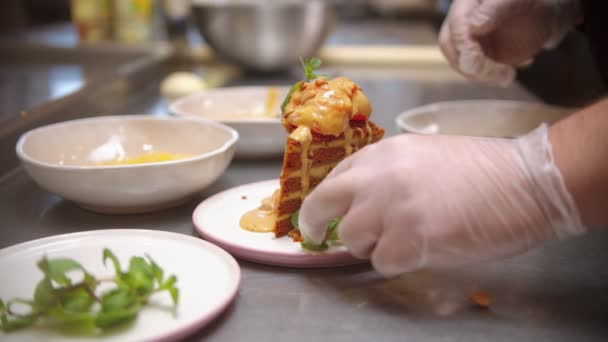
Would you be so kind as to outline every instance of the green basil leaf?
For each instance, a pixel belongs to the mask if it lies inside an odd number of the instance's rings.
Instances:
[[[321,66],[321,60],[317,58],[311,57],[313,58],[303,58],[305,59],[300,58],[301,63],[304,70],[305,76],[305,77],[308,82],[318,77],[319,76],[313,72]]]
[[[91,295],[86,289],[82,288],[77,288],[73,290],[62,295],[61,302],[63,308],[68,311],[81,313],[82,312],[89,311],[94,302],[94,300]]]
[[[177,306],[179,297],[179,293],[178,289],[174,286],[177,281],[177,277],[175,275],[171,275],[162,285],[161,283],[160,289],[167,290],[171,296],[172,299],[175,306]]]
[[[25,328],[32,325],[36,321],[37,317],[35,316],[14,317],[8,318],[6,314],[0,315],[1,330],[5,332],[11,332]]]
[[[141,273],[146,275],[147,276],[154,277],[154,273],[150,264],[148,264],[144,258],[137,256],[130,258],[130,262],[128,272],[133,273]]]
[[[85,274],[83,282],[89,286],[92,291],[93,291],[96,289],[97,285],[97,281],[95,277],[90,274],[86,273]]]
[[[163,289],[174,286],[174,285],[177,281],[177,277],[175,275],[171,275],[165,282],[161,284],[160,288]]]
[[[134,319],[149,296],[160,290],[167,290],[176,306],[179,298],[179,291],[175,286],[177,278],[173,275],[164,280],[164,271],[150,256],[142,257],[131,257],[127,271],[123,273],[116,257],[108,249],[104,249],[103,258],[104,265],[109,258],[113,263],[118,276],[114,280],[117,287],[103,294],[98,301],[94,293],[99,282],[77,262],[67,258],[48,259],[44,257],[37,264],[45,277],[36,284],[33,300],[16,298],[6,302],[0,300],[0,331],[11,331],[23,328],[35,323],[38,318],[43,318],[45,323],[65,333],[90,334],[98,328],[104,329]],[[67,276],[68,271],[81,270],[85,276],[82,282],[74,284]],[[30,306],[29,313],[14,312],[10,305],[18,303]],[[97,311],[96,301],[100,302],[100,307]],[[158,282],[159,290],[155,288]]]
[[[103,251],[103,262],[105,266],[107,261],[105,260],[110,259],[113,264],[117,278],[120,278],[121,274],[121,267],[119,261],[115,255],[108,248],[104,248]]]
[[[328,240],[333,240],[331,241],[339,240],[338,231],[339,224],[341,220],[341,218],[336,218],[329,222],[327,227],[328,227],[327,241]]]
[[[293,226],[295,229],[299,229],[299,209],[294,212],[294,213],[291,217],[291,222]]]
[[[337,233],[337,228],[341,220],[341,218],[336,218],[329,222],[327,226],[328,230],[327,239],[330,240],[337,240],[339,239]],[[295,229],[299,229],[299,209],[295,211],[291,218],[291,222]]]
[[[150,264],[152,272],[159,285],[163,282],[164,273],[162,268],[148,255],[145,256],[148,260]]]
[[[319,58],[315,58],[313,57],[308,59],[309,64],[313,70],[318,69],[321,65],[322,63],[320,59]]]
[[[104,294],[101,299],[101,311],[109,311],[126,308],[132,305],[137,302],[136,298],[128,289],[124,288],[116,288]]]
[[[332,228],[334,229],[328,229],[328,233],[327,238],[328,241],[335,241],[339,240],[338,232],[336,228]]]
[[[179,290],[176,288],[172,286],[168,287],[166,289],[169,293],[175,306],[177,306],[179,297]]]
[[[328,244],[324,241],[319,245],[314,244],[306,241],[302,241],[301,244],[302,248],[312,251],[325,251],[329,248]]]
[[[145,259],[141,257],[132,257],[130,260],[129,269],[127,273],[125,273],[123,278],[129,287],[133,289],[140,295],[146,295],[153,291],[154,287],[154,273],[151,266],[147,263]]]
[[[57,296],[56,291],[53,287],[50,278],[47,276],[40,281],[37,285],[35,289],[34,296],[34,302],[36,306],[41,307],[47,307],[51,306],[56,303],[58,299]]]
[[[103,311],[99,312],[97,316],[95,321],[95,325],[100,328],[105,329],[115,326],[122,323],[126,323],[136,317],[140,309],[139,305],[136,304],[126,308],[121,308],[115,309],[108,311]]]
[[[292,86],[289,91],[282,103],[280,109],[281,107],[281,112],[284,113],[286,105],[288,104],[291,96],[293,92],[297,90],[299,86],[300,82],[298,82],[293,85]]]
[[[92,313],[88,312],[74,312],[60,307],[60,306],[51,307],[47,312],[48,317],[52,319],[56,323],[64,325],[78,325],[87,326],[94,325],[95,317]]]
[[[5,328],[4,327],[6,323],[8,320],[7,313],[5,312],[0,312],[0,330],[6,332]]]
[[[341,220],[341,218],[336,218],[334,219],[328,223],[327,227],[330,229],[336,229],[338,226]]]
[[[66,275],[67,272],[75,270],[80,270],[86,274],[85,270],[79,263],[72,259],[67,258],[47,259],[45,256],[38,264],[40,269],[53,281],[62,286],[67,286],[71,285],[71,281]]]
[[[37,266],[40,270],[45,276],[48,275],[49,271],[48,270],[48,260],[45,255],[44,257],[37,262]]]

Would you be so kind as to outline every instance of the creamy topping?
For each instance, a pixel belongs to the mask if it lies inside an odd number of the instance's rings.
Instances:
[[[306,126],[300,126],[294,130],[289,136],[292,139],[297,141],[301,143],[306,143],[311,141],[312,140],[312,136],[310,128]]]
[[[300,143],[301,151],[300,155],[301,161],[301,193],[300,197],[302,200],[308,194],[310,186],[310,175],[309,175],[311,163],[309,156],[310,150],[310,146],[312,139],[311,129],[307,126],[300,126],[290,134],[290,137]]]
[[[349,120],[356,115],[362,115],[367,119],[371,114],[372,109],[369,101],[359,86],[347,78],[339,77],[329,80],[323,76],[308,82],[301,82],[299,87],[292,93],[283,113],[282,121],[286,129],[290,130],[294,127],[306,126],[319,133],[326,135],[340,136],[349,126]]]

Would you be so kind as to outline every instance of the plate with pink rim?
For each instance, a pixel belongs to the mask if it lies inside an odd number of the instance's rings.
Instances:
[[[6,301],[12,298],[32,298],[36,285],[43,277],[36,264],[44,255],[51,259],[60,258],[71,258],[78,262],[98,279],[112,278],[114,270],[109,261],[107,267],[102,260],[103,249],[107,247],[116,255],[124,272],[127,268],[131,257],[149,255],[164,270],[165,276],[173,275],[177,277],[176,286],[179,292],[178,303],[174,310],[170,295],[163,292],[153,295],[131,323],[126,326],[103,332],[97,331],[84,335],[71,335],[38,326],[33,326],[9,333],[0,332],[0,341],[90,341],[174,341],[185,337],[204,327],[221,313],[233,300],[239,288],[241,276],[239,265],[233,257],[220,248],[199,238],[172,232],[134,229],[111,229],[90,231],[54,236],[31,241],[0,249],[0,273],[9,276],[0,283],[0,298]]]
[[[298,267],[333,267],[351,265],[366,262],[352,256],[343,245],[332,245],[327,251],[317,252],[304,250],[299,243],[293,241],[288,237],[276,238],[273,232],[254,232],[246,230],[240,227],[240,219],[243,214],[260,206],[263,199],[272,195],[275,190],[279,188],[279,179],[258,182],[232,188],[211,196],[198,205],[193,214],[193,222],[196,229],[203,238],[221,247],[236,257],[251,261],[275,266]]]

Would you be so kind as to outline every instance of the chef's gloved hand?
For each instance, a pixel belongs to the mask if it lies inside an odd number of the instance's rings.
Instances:
[[[571,236],[585,232],[575,203],[554,163],[546,126],[543,125],[529,134],[514,140],[452,136],[399,135],[366,147],[340,163],[304,200],[299,217],[300,230],[306,241],[320,243],[324,236],[327,222],[337,217],[343,217],[338,229],[341,240],[354,256],[370,259],[375,269],[387,277],[426,267],[445,267],[510,256],[525,251],[547,239]]]
[[[580,20],[579,0],[454,0],[447,17],[442,26],[439,37],[439,43],[441,50],[452,67],[470,80],[474,81],[504,85],[510,84],[515,76],[515,67],[530,61],[542,47],[551,48],[557,45],[563,38]]]

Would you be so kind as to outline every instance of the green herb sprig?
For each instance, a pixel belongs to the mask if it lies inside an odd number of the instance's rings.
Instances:
[[[102,258],[104,266],[109,259],[113,265],[116,274],[111,279],[97,279],[80,264],[73,259],[65,258],[48,259],[44,257],[36,264],[44,276],[36,286],[32,299],[15,298],[5,302],[0,299],[0,329],[5,332],[10,332],[28,327],[38,323],[54,328],[85,333],[93,333],[99,330],[104,330],[131,321],[147,303],[151,296],[163,291],[167,291],[172,298],[174,309],[178,306],[179,291],[176,285],[177,279],[175,275],[165,277],[163,269],[149,256],[145,258],[137,256],[131,257],[128,267],[124,272],[117,258],[109,249],[104,248]],[[68,276],[68,272],[82,272],[82,280],[74,283]],[[113,283],[113,287],[102,293],[96,291],[101,283]],[[18,305],[28,307],[28,312],[22,314],[13,308]]]
[[[308,82],[320,76],[316,74],[313,72],[320,67],[322,63],[322,61],[318,58],[311,57],[309,58],[300,58],[300,61],[304,70],[305,77],[307,82]]]
[[[303,249],[313,251],[326,251],[329,247],[328,241],[331,242],[339,240],[338,229],[341,218],[335,218],[327,224],[327,230],[325,238],[319,245],[315,244],[308,241],[302,241],[301,245]],[[291,222],[295,229],[299,230],[299,209],[291,216]]]
[[[304,71],[306,81],[308,82],[322,75],[318,75],[313,72],[320,67],[322,63],[319,58],[310,57],[308,58],[300,58],[301,65]],[[284,112],[286,106],[289,102],[291,96],[293,92],[299,89],[300,83],[301,82],[297,82],[291,87],[286,97],[281,105],[281,111]]]

